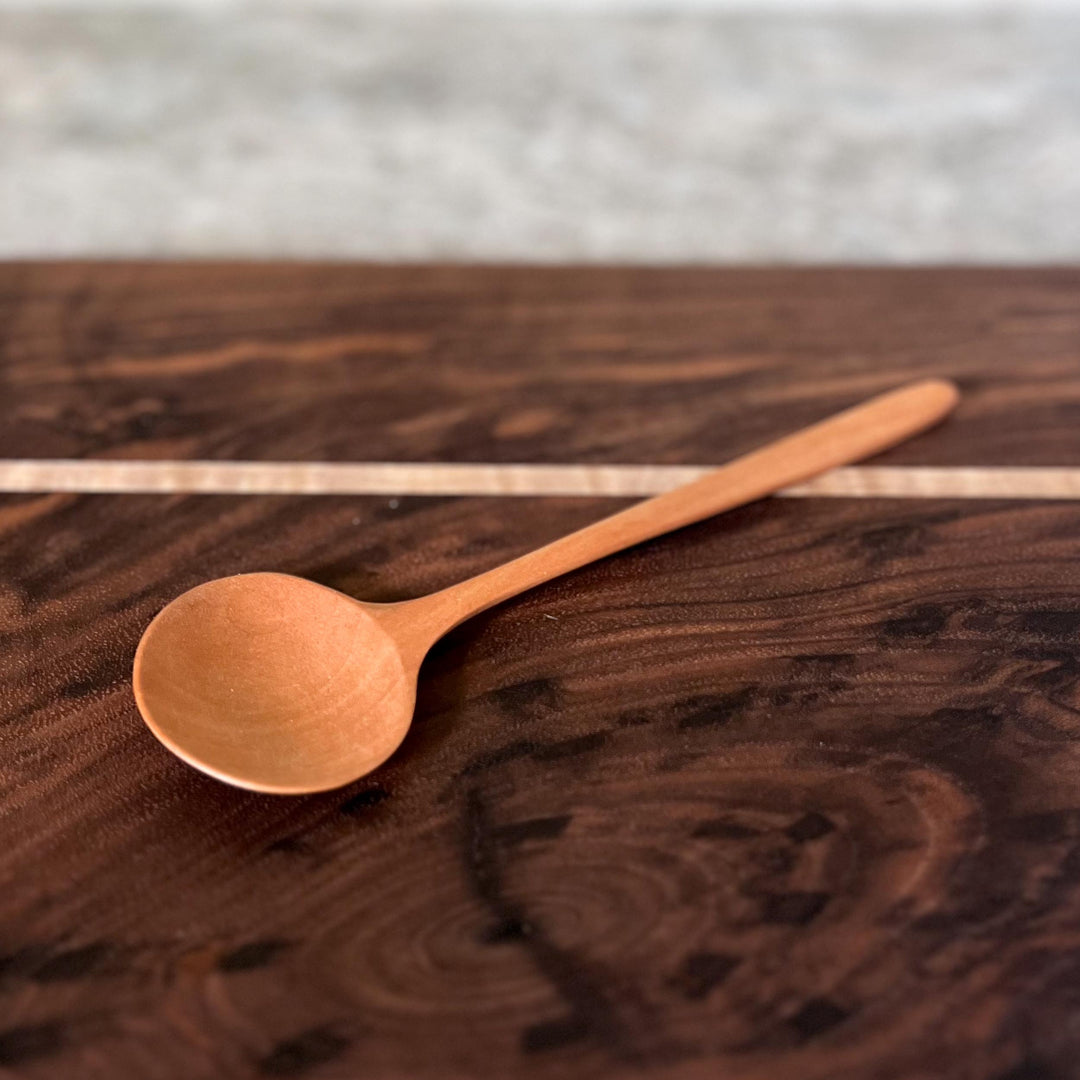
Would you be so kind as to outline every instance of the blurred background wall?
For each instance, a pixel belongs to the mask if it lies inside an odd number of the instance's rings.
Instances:
[[[756,2],[729,0],[343,0],[248,4],[223,0],[81,0],[65,3],[0,0],[0,255],[325,256],[379,259],[689,262],[1048,262],[1080,259],[1080,3],[947,1],[920,5],[897,0]]]

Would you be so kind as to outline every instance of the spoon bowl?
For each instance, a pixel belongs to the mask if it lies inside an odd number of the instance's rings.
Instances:
[[[143,636],[135,657],[133,684],[138,707],[155,735],[184,760],[223,781],[261,791],[288,794],[338,787],[374,769],[393,753],[407,733],[414,709],[417,667],[379,620],[380,613],[397,605],[365,604],[305,579],[279,573],[252,573],[209,581],[177,597],[154,618]]]
[[[365,604],[312,582],[278,573],[244,574],[202,584],[169,603],[148,626],[136,653],[132,682],[138,707],[155,736],[185,761],[226,782],[264,792],[294,794],[325,790],[349,783],[382,764],[402,742],[411,722],[420,665],[430,646],[450,629],[475,614],[546,581],[638,543],[756,499],[890,447],[941,420],[957,402],[957,389],[946,381],[928,380],[878,397],[749,454],[685,486],[629,508],[519,558],[430,596],[395,604]]]

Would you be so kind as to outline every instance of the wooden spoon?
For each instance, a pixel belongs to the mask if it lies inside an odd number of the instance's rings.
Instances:
[[[638,504],[474,578],[425,597],[398,603],[364,603],[304,579],[277,573],[242,574],[207,582],[177,597],[157,615],[142,637],[134,660],[133,687],[140,713],[161,742],[188,763],[228,783],[267,793],[299,794],[336,788],[361,777],[383,763],[403,741],[412,720],[419,667],[429,648],[444,634],[473,615],[544,582],[613,553],[886,449],[942,420],[959,398],[953,384],[931,379],[883,395],[751,453],[683,487]]]

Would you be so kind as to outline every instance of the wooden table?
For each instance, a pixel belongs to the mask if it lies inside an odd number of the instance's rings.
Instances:
[[[257,569],[284,569],[375,601],[407,597],[448,584],[624,505],[592,498],[426,498],[400,497],[11,494],[0,498],[0,1075],[79,1078],[386,1077],[974,1078],[1036,1080],[1077,1075],[1080,1040],[1080,507],[1073,501],[958,499],[772,499],[691,528],[541,588],[456,630],[425,664],[416,725],[400,754],[366,782],[315,798],[264,797],[228,788],[180,764],[148,735],[132,702],[128,672],[139,633],[165,601],[208,577]],[[954,421],[878,461],[899,466],[1080,465],[1080,272],[377,269],[341,266],[64,264],[0,267],[0,457],[710,464],[921,373],[954,376],[966,394]]]

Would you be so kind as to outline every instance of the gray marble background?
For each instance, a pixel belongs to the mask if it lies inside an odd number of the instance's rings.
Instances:
[[[528,261],[979,262],[1067,261],[1080,259],[1080,11],[1064,6],[911,10],[880,3],[872,10],[723,10],[700,2],[543,8],[526,3],[370,5],[176,3],[162,7],[82,0],[67,9],[0,2],[0,255],[229,255]]]

